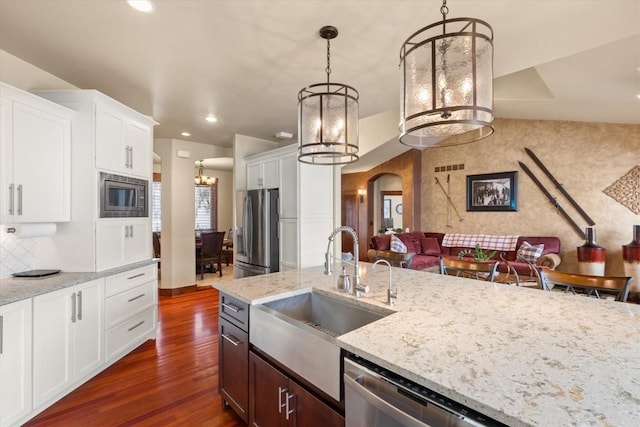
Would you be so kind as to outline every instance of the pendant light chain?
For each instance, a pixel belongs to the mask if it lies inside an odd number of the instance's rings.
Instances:
[[[443,0],[443,3],[440,9],[441,15],[442,13],[443,27],[443,34],[446,34],[446,15],[448,14],[449,10],[448,6],[446,4],[446,0]]]
[[[327,75],[327,84],[331,83],[330,82],[331,67],[330,66],[330,40],[331,39],[327,38],[327,66],[325,70],[325,71]]]

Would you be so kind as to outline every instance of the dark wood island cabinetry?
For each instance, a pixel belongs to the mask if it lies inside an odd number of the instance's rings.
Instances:
[[[264,427],[278,426],[287,427],[304,427],[322,426],[329,427],[344,427],[345,423],[343,416],[327,405],[300,385],[251,350],[249,359],[250,425]]]
[[[222,396],[223,407],[230,406],[246,423],[249,419],[248,412],[248,374],[249,338],[248,334],[249,306],[241,301],[221,292],[220,296],[219,343],[219,389]]]

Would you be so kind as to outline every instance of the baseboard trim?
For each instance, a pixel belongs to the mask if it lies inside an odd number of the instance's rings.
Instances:
[[[168,288],[170,289],[162,288],[159,289],[159,296],[165,296],[163,297],[170,296],[168,297],[182,295],[188,293],[196,292],[198,287],[194,283],[194,285],[184,287],[176,288]]]

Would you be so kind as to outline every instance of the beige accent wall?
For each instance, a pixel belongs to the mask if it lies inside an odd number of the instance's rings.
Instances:
[[[556,178],[595,222],[597,243],[606,249],[606,275],[623,275],[622,251],[621,246],[632,241],[632,224],[640,224],[640,217],[605,194],[602,191],[640,162],[640,125],[551,121],[495,119],[495,134],[483,140],[462,146],[426,149],[422,152],[421,225],[422,230],[446,232],[556,236],[562,240],[562,263],[558,270],[577,272],[576,248],[585,242],[563,218],[520,167],[518,161],[525,163],[558,201],[579,226],[585,228],[587,224],[523,150],[527,146],[537,155]],[[466,212],[466,175],[503,172],[518,171],[518,212]],[[448,219],[446,197],[434,181],[436,176],[446,188],[446,174],[450,174],[450,197],[464,221],[459,221],[454,211],[450,207]],[[464,164],[464,170],[435,172],[435,167]]]

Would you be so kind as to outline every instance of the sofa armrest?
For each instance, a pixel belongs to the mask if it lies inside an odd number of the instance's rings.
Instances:
[[[539,257],[535,264],[538,266],[547,267],[552,270],[555,270],[560,263],[561,259],[559,255],[554,253],[550,253]]]

